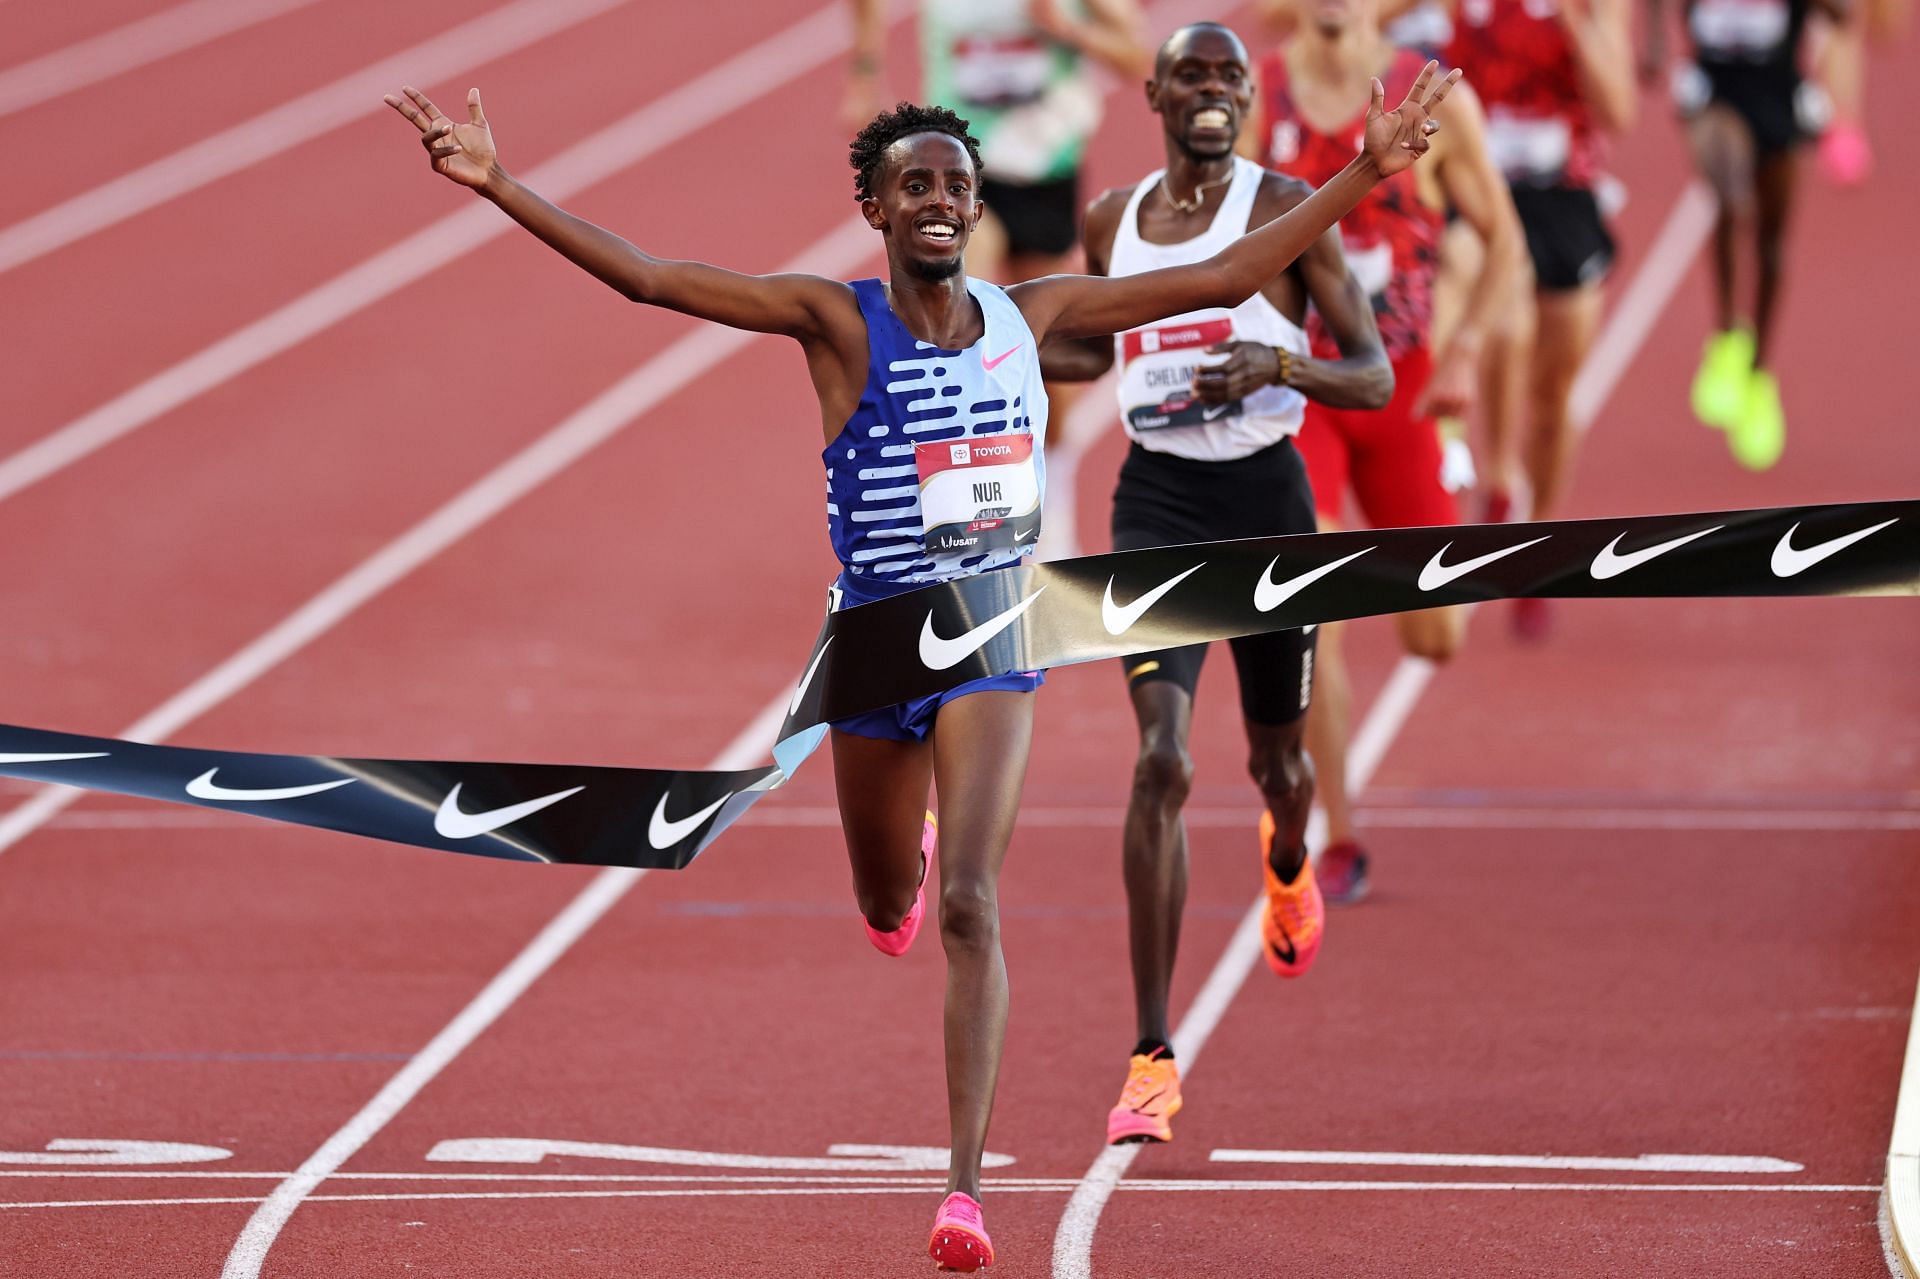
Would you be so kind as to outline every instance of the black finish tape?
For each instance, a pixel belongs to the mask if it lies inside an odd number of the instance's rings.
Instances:
[[[769,766],[729,773],[536,764],[431,762],[234,753],[145,744],[0,725],[0,774],[243,813],[430,848],[514,860],[659,868],[682,868],[765,793],[783,783],[821,739],[827,721],[929,695],[987,675],[1053,667],[1343,619],[1511,597],[1616,598],[1920,594],[1920,500],[1575,521],[1342,532],[1163,547],[1010,568],[932,586],[830,615],[808,658]]]

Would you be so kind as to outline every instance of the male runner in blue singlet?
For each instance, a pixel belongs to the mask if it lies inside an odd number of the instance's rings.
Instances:
[[[1391,113],[1376,81],[1362,150],[1346,170],[1296,207],[1200,262],[1123,277],[1051,276],[1005,289],[966,278],[961,257],[981,214],[978,152],[963,120],[947,110],[902,105],[863,128],[850,151],[863,217],[884,238],[887,277],[850,284],[802,274],[750,276],[695,262],[662,260],[542,199],[501,168],[477,89],[467,95],[467,120],[455,124],[414,88],[385,100],[418,128],[435,172],[481,193],[545,243],[626,297],[750,331],[782,333],[800,342],[818,398],[829,483],[828,527],[843,568],[834,590],[842,604],[868,601],[1015,563],[1031,552],[1037,531],[1046,412],[1037,351],[1044,340],[1110,334],[1200,308],[1237,306],[1279,274],[1384,177],[1407,169],[1428,147],[1429,115],[1459,75],[1438,79],[1431,63]],[[832,736],[839,804],[859,905],[875,945],[900,954],[920,925],[930,843],[925,803],[936,779],[946,818],[940,853],[940,929],[949,963],[944,1017],[952,1166],[928,1251],[944,1269],[973,1270],[993,1260],[978,1201],[980,1168],[1009,1004],[998,930],[997,879],[1013,828],[1030,740],[1035,673],[971,682],[942,695],[834,724]],[[794,1259],[805,1257],[809,1239],[795,1234]]]

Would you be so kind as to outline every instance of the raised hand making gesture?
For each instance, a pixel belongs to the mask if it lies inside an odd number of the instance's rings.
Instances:
[[[1371,99],[1365,123],[1363,150],[1383,178],[1409,168],[1429,147],[1429,138],[1440,126],[1430,115],[1464,73],[1457,67],[1435,84],[1438,62],[1429,61],[1412,84],[1404,101],[1392,112],[1385,110],[1384,87],[1377,77],[1371,81]]]
[[[420,129],[422,145],[428,150],[435,171],[461,185],[477,189],[485,185],[496,161],[496,152],[489,125],[484,116],[478,88],[470,89],[467,96],[468,123],[456,124],[419,90],[407,85],[402,91],[404,96],[384,95],[383,100]]]

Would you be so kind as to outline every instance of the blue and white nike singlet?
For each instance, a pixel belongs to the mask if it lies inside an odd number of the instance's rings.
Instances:
[[[1033,334],[1002,288],[972,279],[967,288],[984,313],[984,336],[965,350],[946,350],[917,340],[894,314],[880,279],[852,283],[868,332],[869,372],[858,406],[825,452],[829,533],[847,585],[861,595],[875,597],[1010,565],[1031,552],[1038,537],[1044,481],[1043,447],[1048,411]]]

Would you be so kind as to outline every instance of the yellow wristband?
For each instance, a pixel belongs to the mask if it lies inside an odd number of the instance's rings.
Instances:
[[[1285,348],[1277,347],[1272,348],[1275,352],[1278,362],[1278,370],[1274,384],[1278,386],[1287,386],[1291,384],[1293,372],[1293,359],[1292,352]]]

